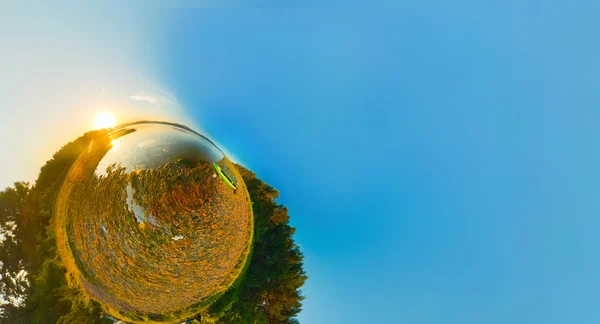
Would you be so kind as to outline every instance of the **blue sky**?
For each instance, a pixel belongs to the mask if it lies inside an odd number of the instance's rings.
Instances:
[[[600,206],[600,143],[600,78],[599,5],[594,2],[565,3],[557,1],[447,2],[424,1],[380,8],[249,10],[163,10],[123,13],[91,18],[55,19],[65,26],[47,30],[51,24],[15,29],[10,48],[18,48],[0,62],[6,69],[17,63],[72,71],[61,88],[48,81],[59,93],[35,98],[60,98],[77,80],[91,83],[78,90],[77,100],[61,99],[75,107],[99,100],[94,92],[116,93],[105,105],[138,117],[153,106],[120,99],[146,92],[149,84],[159,84],[174,104],[165,115],[153,110],[150,116],[168,116],[203,130],[281,193],[280,202],[288,207],[304,253],[309,280],[304,288],[305,300],[301,323],[524,323],[600,323],[600,258],[597,253]],[[9,89],[15,80],[0,75],[2,98],[18,98],[11,106],[63,113],[45,132],[60,132],[59,119],[74,115],[53,105],[50,111]],[[48,63],[43,55],[22,58],[23,53],[41,37],[54,55]],[[73,122],[69,134],[61,133],[65,139],[85,127]],[[69,44],[69,55],[78,59],[62,58],[63,44]],[[86,106],[85,119],[102,107]],[[1,129],[20,124],[4,119]],[[11,26],[30,26],[16,17]],[[83,43],[71,42],[71,28]],[[18,119],[17,113],[3,111],[2,115]],[[40,74],[28,72],[29,80],[41,78]],[[4,171],[2,180],[16,175]],[[33,90],[46,89],[42,81]],[[29,110],[22,118],[37,116]]]
[[[157,72],[194,119],[262,178],[282,191],[280,202],[289,207],[298,240],[306,254],[306,268],[310,277],[304,291],[307,298],[300,320],[305,323],[591,323],[599,322],[600,261],[596,252],[599,221],[599,76],[598,5],[565,6],[547,2],[519,1],[485,4],[456,1],[448,4],[421,3],[388,10],[335,10],[171,11],[162,16],[161,41],[156,53]]]

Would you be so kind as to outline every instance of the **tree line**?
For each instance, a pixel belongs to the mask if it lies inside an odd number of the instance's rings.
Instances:
[[[113,323],[103,316],[102,306],[68,283],[65,269],[57,252],[52,221],[54,205],[59,191],[69,169],[83,150],[87,150],[92,140],[104,135],[106,130],[89,132],[64,146],[42,167],[38,178],[34,184],[19,182],[0,192],[0,323]],[[219,299],[196,317],[196,322],[229,324],[238,323],[298,323],[296,316],[301,312],[303,296],[300,289],[308,277],[303,268],[303,256],[293,237],[296,229],[289,225],[288,208],[277,203],[278,191],[258,178],[253,172],[237,164],[252,200],[255,222],[254,245],[249,266],[236,284]]]

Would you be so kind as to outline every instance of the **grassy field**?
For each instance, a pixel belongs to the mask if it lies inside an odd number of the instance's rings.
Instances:
[[[176,160],[157,169],[127,173],[118,166],[112,166],[105,175],[99,177],[93,172],[103,152],[91,152],[76,161],[62,187],[55,208],[54,223],[59,253],[68,273],[70,284],[78,287],[90,297],[100,302],[108,313],[118,318],[134,322],[176,322],[194,315],[207,308],[233,286],[247,266],[253,239],[253,219],[251,202],[241,177],[229,160],[219,161],[233,172],[238,181],[238,190],[234,191],[218,177],[214,177],[214,167],[209,163],[189,166]]]

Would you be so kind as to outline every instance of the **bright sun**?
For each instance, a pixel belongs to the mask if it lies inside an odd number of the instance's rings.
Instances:
[[[101,112],[95,115],[93,122],[93,128],[96,130],[107,128],[111,128],[115,126],[116,126],[116,118],[114,114],[110,112]]]

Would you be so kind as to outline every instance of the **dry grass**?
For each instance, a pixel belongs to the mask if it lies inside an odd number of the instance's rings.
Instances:
[[[78,286],[91,297],[97,300],[114,316],[131,321],[160,322],[174,322],[193,315],[206,308],[234,283],[244,268],[252,245],[253,223],[251,203],[241,176],[229,161],[224,161],[238,179],[237,194],[218,177],[213,177],[214,169],[210,163],[188,166],[175,161],[155,170],[145,170],[128,174],[121,168],[114,166],[108,174],[99,178],[93,172],[102,151],[81,157],[74,165],[62,188],[56,205],[54,223],[59,252],[73,284]],[[132,196],[147,217],[141,224],[127,202]]]

